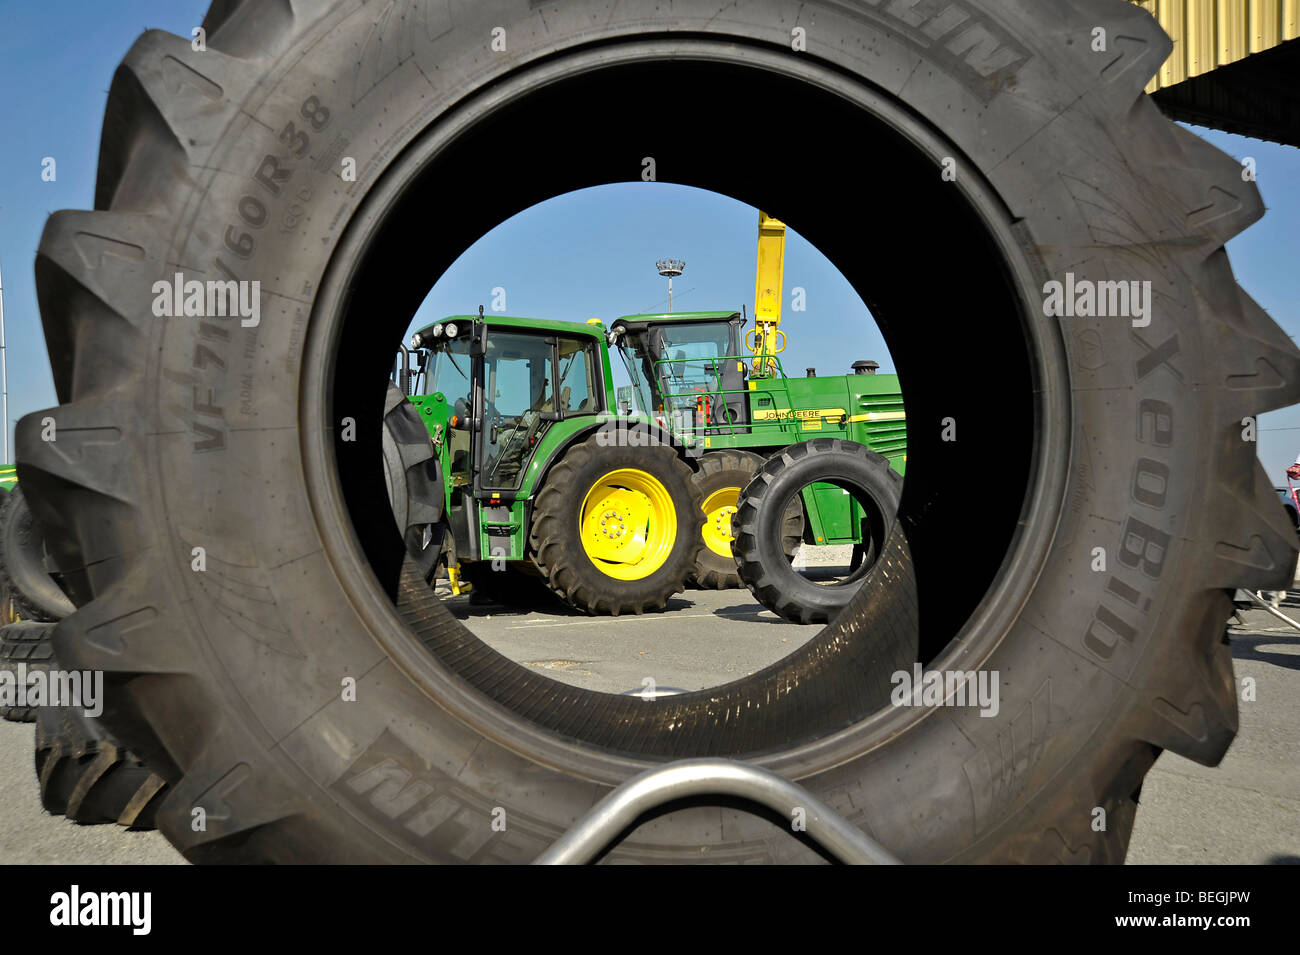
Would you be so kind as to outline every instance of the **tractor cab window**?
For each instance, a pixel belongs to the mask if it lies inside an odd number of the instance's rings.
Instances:
[[[489,343],[486,367],[487,383],[485,394],[489,416],[516,418],[526,413],[550,409],[552,392],[549,370],[550,348],[543,340],[523,338],[520,343],[509,343],[498,340],[496,349]]]
[[[484,403],[482,471],[482,487],[497,489],[519,489],[536,446],[552,421],[579,414],[593,414],[602,410],[593,344],[590,340],[516,332],[489,331],[484,359]]]
[[[552,346],[544,336],[489,330],[484,361],[484,413],[482,425],[483,444],[481,482],[484,487],[514,489],[520,487],[531,453],[532,440],[542,427],[541,412],[552,408]]]
[[[561,411],[566,414],[593,414],[600,410],[596,389],[596,378],[593,343],[561,338],[558,342],[558,388]]]
[[[679,400],[667,402],[676,405],[684,393],[697,391],[704,386],[713,383],[720,369],[720,358],[733,353],[731,347],[732,326],[728,323],[713,322],[709,323],[678,323],[656,326],[650,333],[650,343],[659,379],[666,395],[679,396]]]
[[[729,322],[682,323],[660,324],[650,330],[649,340],[654,372],[667,409],[673,416],[675,427],[692,429],[734,424],[740,420],[739,408],[743,400],[737,393],[744,389],[744,365],[736,356],[735,327]]]
[[[457,399],[464,399],[467,405],[471,398],[471,362],[469,352],[470,344],[467,335],[459,339],[442,342],[433,352],[430,369],[429,388],[430,393],[439,392],[443,394],[449,404],[454,405]]]
[[[441,393],[452,408],[456,408],[458,402],[463,402],[463,415],[469,415],[472,399],[472,365],[469,336],[457,339],[440,341],[433,350],[427,364],[427,381],[429,393]],[[460,427],[447,430],[447,441],[451,456],[450,468],[453,475],[468,478],[470,467],[471,438],[469,432]]]

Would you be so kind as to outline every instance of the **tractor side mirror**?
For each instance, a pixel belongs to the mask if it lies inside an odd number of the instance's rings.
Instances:
[[[448,420],[448,426],[453,429],[460,430],[467,430],[470,428],[468,404],[464,398],[459,398],[454,402],[453,409],[453,413]]]

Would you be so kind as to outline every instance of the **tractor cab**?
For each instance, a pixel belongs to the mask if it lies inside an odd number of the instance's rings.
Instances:
[[[477,558],[486,553],[483,534],[491,536],[496,525],[517,530],[522,521],[513,512],[514,502],[531,496],[534,481],[557,445],[580,419],[587,421],[607,410],[606,373],[601,346],[602,328],[566,322],[507,317],[451,316],[416,332],[402,358],[408,396],[421,412],[439,453],[448,492],[447,507],[460,556]],[[516,541],[503,547],[507,558],[522,557],[522,542]]]
[[[691,432],[707,434],[728,433],[749,423],[745,360],[741,353],[741,330],[745,321],[739,312],[685,312],[623,316],[610,324],[609,340],[618,350],[627,369],[639,412],[664,418],[676,433]]]
[[[472,484],[476,490],[518,492],[535,450],[553,424],[570,418],[591,416],[605,411],[605,394],[601,373],[599,330],[569,323],[513,318],[479,319],[457,315],[421,329],[411,340],[419,355],[412,373],[413,387],[429,397],[440,395],[446,406],[452,480]]]

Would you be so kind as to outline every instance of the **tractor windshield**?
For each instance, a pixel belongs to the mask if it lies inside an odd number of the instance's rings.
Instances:
[[[679,322],[656,324],[627,336],[628,347],[621,347],[619,351],[632,384],[638,410],[647,413],[671,411],[694,404],[696,393],[716,391],[717,358],[737,354],[737,344],[733,341],[734,329],[730,322]]]
[[[730,429],[744,422],[745,368],[738,356],[738,324],[731,321],[667,322],[654,324],[630,338],[644,374],[644,385],[625,350],[623,355],[640,402],[655,413],[671,419],[671,426],[678,431],[702,431],[706,434],[719,427]]]
[[[517,489],[521,484],[534,448],[551,421],[578,415],[594,414],[603,410],[598,389],[594,346],[592,340],[493,330],[488,333],[484,367],[484,401],[482,486],[497,489]]]
[[[470,343],[467,337],[443,342],[433,351],[430,382],[430,392],[441,392],[449,403],[453,405],[457,399],[464,399],[468,407],[471,397],[471,364],[469,354]]]
[[[676,323],[657,326],[651,332],[651,345],[656,345],[655,354],[660,380],[666,383],[665,393],[683,392],[682,384],[694,388],[713,383],[716,359],[729,354],[731,326],[726,323],[714,322],[710,323]]]

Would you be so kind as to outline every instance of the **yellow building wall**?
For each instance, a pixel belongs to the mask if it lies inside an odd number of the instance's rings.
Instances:
[[[1174,41],[1174,50],[1145,89],[1150,93],[1267,49],[1300,36],[1300,0],[1133,0],[1154,15]]]

